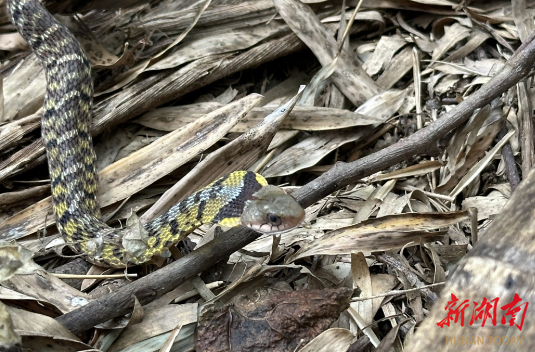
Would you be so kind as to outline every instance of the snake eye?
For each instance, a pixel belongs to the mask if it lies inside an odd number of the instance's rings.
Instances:
[[[267,216],[267,221],[272,225],[277,226],[281,225],[282,221],[282,219],[278,216],[272,213],[268,213]]]

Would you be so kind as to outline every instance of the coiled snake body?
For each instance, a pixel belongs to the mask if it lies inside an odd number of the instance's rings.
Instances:
[[[135,251],[125,249],[123,245],[127,229],[113,229],[101,221],[97,195],[98,180],[95,154],[90,133],[93,90],[90,64],[81,46],[68,29],[61,24],[36,0],[7,0],[13,24],[35,52],[44,67],[47,82],[42,121],[42,136],[47,154],[56,223],[67,244],[96,264],[115,267],[146,262],[153,256],[162,253],[203,223],[218,223],[228,226],[245,225],[262,232],[282,232],[298,225],[304,217],[304,212],[295,200],[276,187],[267,185],[266,181],[261,175],[246,171],[236,171],[216,181],[175,205],[167,212],[144,226],[147,231],[145,245]]]

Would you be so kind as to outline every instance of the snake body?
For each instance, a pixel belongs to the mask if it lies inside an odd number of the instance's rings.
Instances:
[[[305,215],[302,208],[289,196],[270,186],[261,175],[247,171],[236,171],[216,181],[173,206],[170,210],[144,226],[145,230],[141,245],[132,250],[128,245],[128,229],[117,229],[110,227],[100,220],[100,212],[97,198],[98,182],[95,154],[90,133],[93,90],[90,64],[79,43],[66,27],[61,24],[36,0],[7,0],[12,22],[19,32],[32,48],[44,67],[47,84],[43,108],[42,133],[48,160],[54,212],[58,229],[69,246],[79,253],[86,255],[91,262],[105,266],[118,267],[145,262],[162,253],[203,223],[218,223],[228,226],[244,225],[265,232],[282,232],[299,224]],[[245,207],[248,215],[242,217]]]

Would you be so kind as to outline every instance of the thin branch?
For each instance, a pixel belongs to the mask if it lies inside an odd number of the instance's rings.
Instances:
[[[435,287],[442,286],[446,284],[445,282],[439,282],[441,283],[436,283],[410,289],[400,290],[395,290],[384,293],[371,296],[363,297],[352,298],[351,301],[352,302],[364,301],[377,298],[393,296],[398,295],[403,295],[407,293],[419,291]]]

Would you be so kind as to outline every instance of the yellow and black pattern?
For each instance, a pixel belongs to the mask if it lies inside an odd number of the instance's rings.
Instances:
[[[93,89],[90,64],[83,50],[73,35],[61,24],[36,0],[7,0],[13,23],[37,55],[45,69],[47,83],[42,124],[42,136],[46,149],[50,174],[53,202],[58,228],[68,244],[80,253],[87,255],[91,261],[99,264],[116,267],[146,262],[153,256],[163,252],[203,223],[218,223],[229,226],[238,225],[245,203],[254,193],[268,183],[261,175],[245,171],[237,171],[218,180],[174,206],[167,212],[145,226],[148,233],[147,249],[135,256],[125,250],[121,241],[126,230],[111,228],[101,221],[97,197],[98,179],[96,169],[96,160],[90,133]]]

